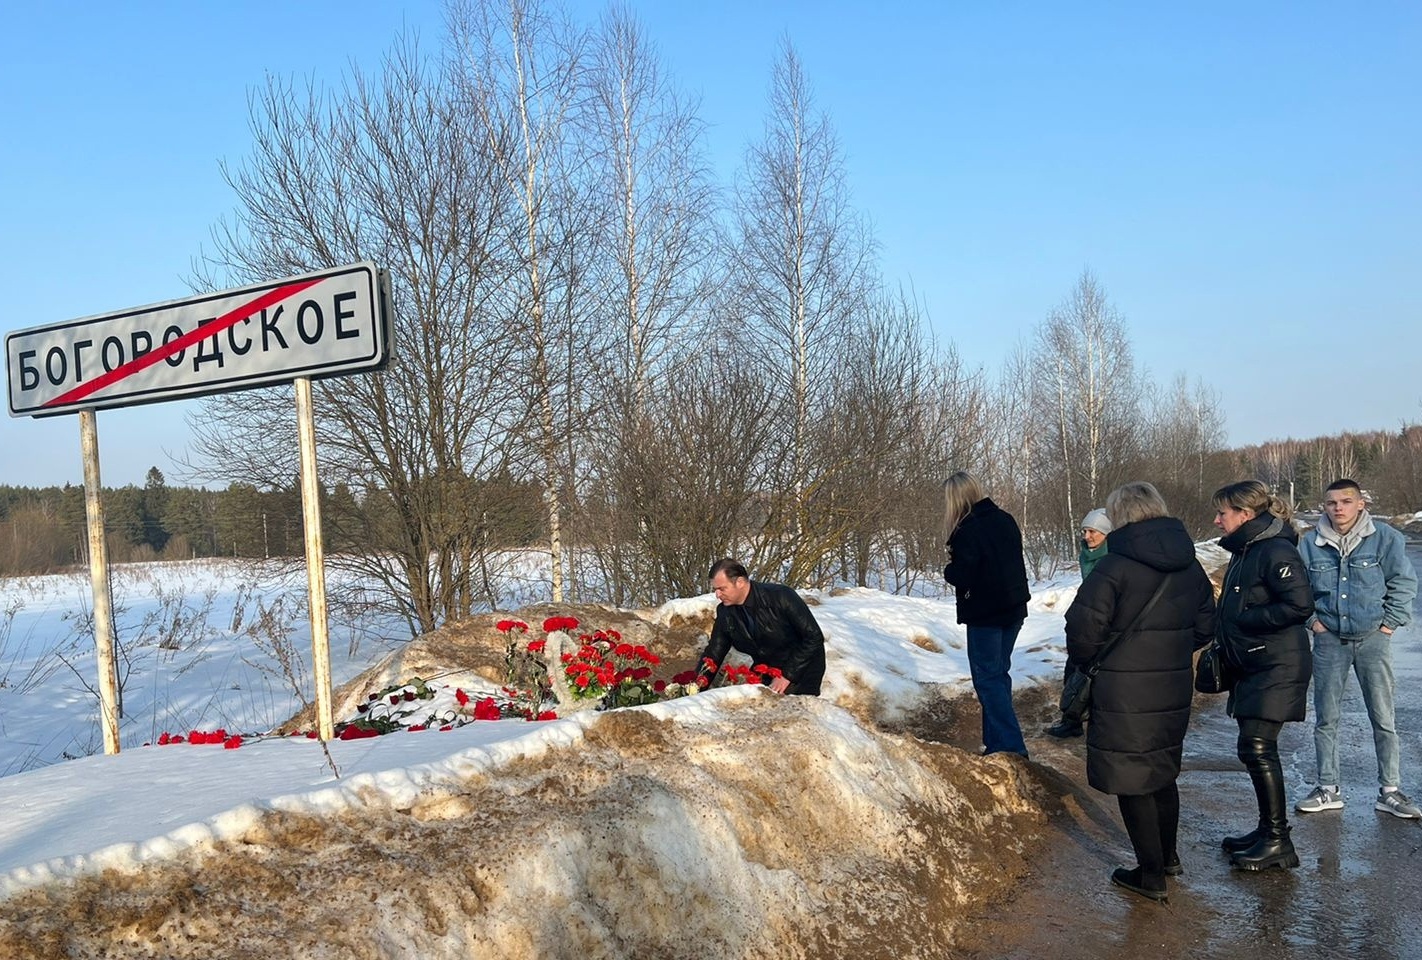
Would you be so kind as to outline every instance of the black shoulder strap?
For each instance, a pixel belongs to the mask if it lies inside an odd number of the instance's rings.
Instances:
[[[1163,594],[1169,574],[1163,574],[1159,584],[1147,603],[1129,626],[1114,637],[1085,665],[1084,672],[1093,677],[1098,673],[1103,660],[1120,641],[1137,630],[1142,623],[1145,617]]]

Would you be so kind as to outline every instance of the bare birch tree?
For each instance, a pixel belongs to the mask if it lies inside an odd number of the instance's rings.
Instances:
[[[871,244],[863,224],[850,207],[842,158],[828,119],[814,110],[811,92],[795,50],[786,42],[773,71],[765,136],[748,150],[745,173],[735,201],[730,293],[749,337],[762,341],[772,370],[778,375],[785,404],[785,429],[788,441],[788,470],[784,485],[791,495],[785,523],[785,563],[802,577],[817,565],[819,556],[797,557],[801,538],[809,532],[808,493],[814,481],[810,439],[815,418],[823,413],[829,374],[840,354],[840,339],[862,319]]]
[[[633,15],[623,6],[606,13],[589,48],[585,78],[587,94],[580,121],[589,153],[589,179],[600,211],[594,271],[598,310],[609,339],[605,365],[598,371],[600,410],[593,422],[597,455],[588,462],[600,509],[585,525],[604,582],[618,603],[653,600],[658,568],[645,548],[649,538],[663,543],[665,536],[648,529],[668,522],[671,512],[645,502],[651,492],[632,481],[648,472],[646,439],[667,411],[652,412],[650,402],[660,380],[676,374],[676,363],[695,362],[687,338],[698,336],[695,311],[705,298],[715,197],[704,161],[701,123],[692,104],[679,94]]]
[[[355,72],[347,87],[325,95],[272,79],[252,104],[253,152],[245,165],[225,171],[240,203],[233,220],[214,229],[215,254],[197,266],[196,287],[211,289],[371,259],[390,270],[394,287],[395,356],[386,372],[321,381],[316,386],[321,471],[326,486],[341,484],[389,507],[394,522],[352,516],[344,538],[365,548],[331,558],[332,565],[350,564],[387,585],[389,601],[406,614],[413,630],[426,630],[469,611],[473,598],[468,574],[476,552],[491,546],[480,532],[481,505],[469,482],[504,466],[506,426],[519,412],[501,374],[508,364],[507,343],[483,319],[511,266],[499,253],[503,200],[494,187],[488,142],[470,142],[445,71],[425,61],[413,40],[396,43],[376,79]],[[296,474],[295,426],[289,389],[210,397],[192,421],[201,469],[214,478],[244,480],[265,488],[287,488]]]
[[[1084,271],[1069,297],[1051,313],[1038,331],[1034,353],[1041,376],[1038,405],[1044,419],[1051,423],[1064,476],[1063,531],[1072,531],[1085,509],[1100,505],[1106,493],[1120,481],[1136,456],[1135,431],[1139,421],[1139,387],[1125,324],[1092,274]]]
[[[503,204],[511,204],[516,214],[508,221],[508,244],[520,267],[504,318],[504,332],[518,348],[524,398],[531,412],[528,435],[545,502],[553,603],[564,600],[563,515],[573,467],[568,461],[579,403],[575,365],[585,360],[588,345],[577,343],[586,332],[575,299],[581,294],[579,232],[587,227],[570,114],[575,109],[583,35],[536,0],[457,0],[448,9],[461,93],[475,113],[476,129],[494,161]]]
[[[1198,379],[1192,389],[1182,373],[1172,381],[1168,390],[1161,391],[1147,383],[1145,394],[1149,411],[1146,424],[1142,474],[1155,484],[1177,516],[1196,532],[1207,532],[1213,511],[1208,498],[1213,491],[1231,479],[1224,451],[1225,423],[1218,396]]]

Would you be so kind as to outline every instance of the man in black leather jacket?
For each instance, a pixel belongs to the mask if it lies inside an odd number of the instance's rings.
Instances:
[[[772,668],[767,685],[777,693],[819,695],[825,668],[824,636],[804,600],[793,589],[779,584],[751,581],[743,564],[725,557],[714,564],[707,577],[719,603],[710,640],[701,657],[697,683],[707,688],[724,664],[724,657],[733,648],[751,657],[754,664]]]

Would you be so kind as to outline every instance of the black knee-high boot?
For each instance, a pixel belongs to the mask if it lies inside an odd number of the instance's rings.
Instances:
[[[1282,771],[1276,740],[1241,736],[1238,743],[1239,756],[1249,772],[1258,801],[1261,835],[1246,849],[1234,853],[1231,859],[1232,865],[1242,870],[1257,871],[1273,867],[1298,867],[1299,860],[1290,838]]]

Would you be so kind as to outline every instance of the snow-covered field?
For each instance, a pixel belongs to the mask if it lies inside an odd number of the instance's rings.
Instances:
[[[475,724],[444,733],[404,734],[330,745],[341,779],[336,780],[318,743],[304,738],[256,740],[310,702],[310,636],[304,608],[304,579],[255,578],[250,568],[218,561],[118,567],[114,573],[124,711],[121,755],[103,757],[88,614],[92,606],[87,577],[76,575],[22,578],[0,582],[0,807],[11,812],[0,828],[0,873],[9,888],[56,874],[152,858],[191,842],[235,832],[262,808],[326,810],[367,788],[406,794],[442,776],[490,766],[571,736],[590,716],[539,724],[510,720]],[[954,601],[851,589],[818,594],[815,612],[828,638],[827,699],[845,699],[856,686],[870,688],[888,704],[911,704],[924,683],[968,685],[964,632],[954,621]],[[1075,593],[1075,578],[1037,585],[1014,661],[1014,677],[1021,681],[1058,676],[1062,657],[1061,615]],[[399,642],[400,626],[364,623],[356,636],[349,625],[335,624],[331,641],[333,680],[337,686],[386,656]],[[154,747],[162,733],[217,729],[248,735],[241,749]],[[730,691],[650,708],[673,715],[689,710],[704,721],[722,699],[746,694]],[[710,595],[670,602],[654,615],[662,619],[713,608]]]
[[[640,791],[652,782],[665,809],[650,821],[642,807],[619,800],[593,824],[620,824],[631,836],[609,836],[558,806],[535,805],[552,840],[496,858],[501,872],[483,904],[506,904],[467,940],[509,956],[579,956],[666,942],[635,907],[610,900],[587,932],[592,953],[548,948],[566,933],[556,924],[539,937],[529,932],[547,919],[534,907],[555,875],[571,887],[557,897],[583,903],[610,895],[597,877],[561,856],[533,871],[570,837],[617,851],[631,843],[656,861],[657,889],[694,905],[711,896],[741,903],[743,929],[725,920],[709,936],[775,936],[752,916],[768,898],[802,904],[809,919],[832,887],[862,910],[902,900],[902,890],[863,890],[840,874],[873,863],[914,862],[902,839],[950,824],[964,835],[938,839],[933,856],[967,855],[965,844],[999,844],[1033,814],[1009,759],[962,759],[945,771],[937,755],[863,726],[865,715],[890,717],[915,705],[929,685],[969,690],[964,638],[951,598],[907,597],[859,588],[806,593],[827,638],[828,670],[822,699],[780,698],[759,687],[723,688],[649,706],[573,714],[539,722],[505,718],[341,742],[265,735],[312,699],[303,578],[256,578],[241,565],[202,562],[121,567],[115,578],[124,713],[121,753],[103,756],[97,714],[87,578],[67,575],[0,582],[0,810],[0,897],[18,898],[53,881],[76,884],[65,897],[120,896],[111,880],[85,888],[85,877],[131,876],[221,855],[224,849],[260,850],[292,816],[323,831],[355,830],[354,838],[324,838],[301,864],[368,840],[372,822],[451,803],[472,789],[515,798],[560,791],[596,793],[615,767]],[[1056,682],[1064,655],[1062,616],[1079,583],[1074,573],[1036,585],[1012,666],[1016,683]],[[334,624],[331,645],[335,685],[355,677],[402,646],[400,626]],[[750,841],[775,823],[783,830],[828,817],[797,849],[791,875],[764,874],[766,853]],[[651,630],[711,612],[716,601],[706,594],[640,613]],[[240,746],[157,743],[163,734],[217,729],[244,736]],[[845,816],[862,820],[856,850],[823,848]],[[414,939],[448,945],[431,931],[476,920],[467,912],[428,918]],[[70,928],[13,899],[25,923],[56,923],[49,936],[80,937],[85,926]],[[139,900],[182,916],[169,884]],[[28,945],[37,934],[0,919],[0,941]],[[286,935],[284,925],[261,935],[246,927],[257,954]],[[943,887],[945,898],[980,889],[966,872]],[[465,673],[455,678],[476,698],[496,688]],[[483,815],[496,847],[519,840]],[[171,932],[133,940],[138,953],[171,940]],[[904,928],[909,939],[938,937],[932,922]],[[961,823],[974,782],[990,788]],[[114,905],[86,900],[83,910],[96,916]],[[224,860],[221,875],[239,877],[242,869]],[[251,884],[233,894],[250,907]],[[648,736],[659,745],[637,759]],[[324,955],[315,944],[292,955]],[[774,738],[794,735],[793,750]]]

